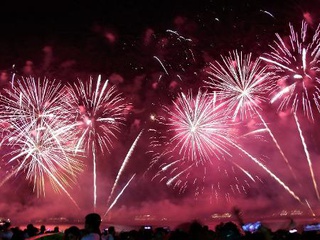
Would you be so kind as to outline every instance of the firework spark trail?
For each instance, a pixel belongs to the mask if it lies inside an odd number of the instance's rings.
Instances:
[[[185,41],[192,42],[192,39],[188,38],[186,38],[181,35],[176,31],[169,29],[167,30],[166,31],[166,32],[174,34],[177,38],[178,39],[181,41],[181,39]]]
[[[110,206],[107,210],[105,214],[104,213],[104,218],[112,208],[117,202],[117,201],[123,193],[127,187],[133,179],[134,178],[136,174],[133,174],[133,175],[126,184],[117,196]]]
[[[267,131],[267,129],[265,128],[260,128],[262,129],[258,129],[254,130],[242,135],[243,137],[251,135],[254,135],[258,133],[262,133]]]
[[[162,62],[157,56],[153,56],[153,58],[154,58],[159,62],[166,74],[166,75],[170,75],[169,74],[167,70]]]
[[[254,182],[255,182],[255,180],[250,173],[239,165],[234,162],[231,163],[236,166],[238,168],[244,173]]]
[[[189,167],[175,175],[175,176],[169,179],[166,183],[167,186],[168,184],[168,186],[172,184],[176,179],[184,173],[191,169],[191,166],[192,168],[194,164],[191,164]]]
[[[15,86],[14,85],[15,73],[13,73],[11,83],[11,87]]]
[[[297,178],[293,170],[291,165],[290,165],[289,161],[285,155],[277,140],[269,127],[262,117],[260,113],[258,111],[256,112],[264,126],[267,131],[275,144],[281,155],[283,159],[286,163],[289,168],[290,171],[295,179],[297,180]]]
[[[165,171],[173,165],[180,162],[182,160],[177,160],[172,162],[171,162],[168,164],[166,164],[163,166],[161,168],[162,171]]]
[[[318,189],[317,182],[315,178],[315,175],[313,170],[311,158],[308,150],[307,145],[304,138],[303,133],[300,126],[298,118],[295,112],[293,113],[297,127],[301,141],[301,142],[303,146],[304,150],[308,163],[311,176],[313,183],[313,184],[316,194],[318,201],[320,198],[320,197]]]
[[[52,173],[47,167],[40,163],[41,164],[43,168],[51,178],[49,179],[52,179],[65,193],[78,209],[79,210],[81,210],[79,206],[75,200],[74,200],[70,194],[66,189],[61,183],[57,177],[53,174]]]
[[[313,217],[317,216],[316,215],[314,211],[311,207],[308,201],[306,200],[305,200],[308,207]]]
[[[270,16],[275,19],[276,19],[273,14],[268,11],[260,9],[260,12],[262,12]]]
[[[4,185],[2,184],[6,184],[4,183],[6,182],[15,175],[17,174],[17,170],[14,170],[16,171],[12,171],[12,172],[8,174],[6,171],[6,176],[4,177],[0,183],[0,187]]]
[[[302,204],[303,204],[298,196],[278,177],[270,170],[258,160],[249,153],[242,148],[236,144],[232,142],[230,142],[231,144],[242,152],[257,164],[264,170],[274,179],[289,193],[297,200]]]
[[[320,113],[320,79],[319,75],[320,69],[319,65],[320,53],[320,23],[314,32],[313,37],[309,38],[308,35],[308,25],[306,21],[302,21],[300,34],[294,30],[293,26],[289,24],[290,29],[289,42],[288,44],[279,34],[276,34],[276,39],[273,45],[269,45],[272,51],[271,53],[265,53],[260,59],[270,64],[270,70],[275,73],[277,84],[273,91],[273,96],[271,99],[271,103],[279,101],[278,111],[290,109],[293,114],[300,107],[309,120],[314,121],[314,115],[315,111],[314,106]]]
[[[193,39],[187,38],[181,35],[176,31],[169,29],[165,31],[172,34],[173,34],[179,42],[186,44],[187,43],[191,43]],[[191,60],[192,58],[193,62],[196,62],[195,56],[191,48],[187,45],[187,49],[186,50],[186,46],[182,46],[182,48],[184,51],[185,60],[186,60],[190,59],[189,55],[191,55]]]
[[[163,164],[160,167],[160,171],[157,172],[151,179],[151,181],[155,180],[160,174],[160,172],[164,172],[168,170],[168,169],[176,164],[181,162],[183,160],[175,160],[175,161]],[[161,182],[165,179],[167,178],[165,177],[164,177],[159,181]],[[148,171],[152,168],[150,167],[146,170]],[[154,161],[157,162],[158,158],[157,160]],[[151,165],[155,163],[153,161],[153,163]],[[158,155],[157,158],[159,157]]]
[[[130,148],[120,168],[117,175],[113,186],[110,194],[109,195],[108,201],[107,203],[108,205],[113,195],[115,189],[118,183],[118,181],[123,171],[131,157],[132,154],[143,132],[143,129],[138,135],[133,143]]]
[[[289,72],[294,73],[296,72],[291,68],[288,67],[283,64],[281,64],[281,63],[274,60],[272,60],[268,58],[264,57],[260,57],[260,59],[273,64],[277,65],[277,66],[289,71]]]
[[[76,153],[78,148],[84,146],[88,154],[92,155],[93,173],[93,188],[94,194],[93,205],[94,209],[96,208],[97,194],[96,177],[97,179],[96,168],[97,160],[96,156],[99,151],[103,153],[105,149],[110,152],[110,148],[112,147],[112,138],[116,138],[116,133],[120,133],[120,126],[123,125],[125,120],[124,113],[126,106],[124,99],[120,93],[118,93],[115,87],[110,85],[108,80],[103,83],[99,74],[97,81],[95,83],[91,76],[88,82],[84,83],[79,79],[77,83],[69,86],[70,93],[69,96],[74,107],[77,111],[76,115],[79,127],[80,134],[77,140]]]
[[[93,171],[93,198],[94,210],[95,210],[97,199],[97,175],[96,170],[97,172],[96,155],[96,150],[95,143],[93,140],[92,145],[91,151],[92,155]]]

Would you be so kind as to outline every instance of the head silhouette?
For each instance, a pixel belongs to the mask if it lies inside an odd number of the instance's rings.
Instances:
[[[99,233],[100,235],[100,230],[101,218],[99,214],[95,213],[91,213],[87,215],[86,214],[85,221],[85,229],[89,232]]]

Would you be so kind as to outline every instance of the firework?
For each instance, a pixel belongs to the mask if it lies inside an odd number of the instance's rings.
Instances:
[[[306,21],[302,21],[300,32],[296,32],[292,24],[289,24],[290,34],[288,38],[282,37],[276,33],[277,38],[271,46],[272,51],[260,58],[270,65],[270,69],[274,71],[277,80],[277,84],[271,99],[270,103],[279,103],[278,110],[281,111],[290,110],[293,115],[308,164],[309,169],[317,199],[320,198],[318,187],[310,155],[300,123],[297,115],[298,111],[302,111],[305,116],[310,120],[314,122],[315,116],[320,110],[319,102],[320,90],[319,67],[320,45],[320,25],[313,31],[308,29],[308,25]]]
[[[152,57],[157,60],[160,64],[167,75],[169,75],[169,74],[167,70],[161,60],[156,56]]]
[[[133,152],[137,144],[137,143],[141,136],[143,132],[143,130],[142,130],[137,137],[130,148],[122,164],[120,169],[119,170],[113,186],[111,192],[109,196],[108,203],[107,203],[108,205],[113,195],[115,189],[118,183],[119,179],[123,172],[127,164],[130,159]]]
[[[302,132],[298,117],[297,117],[296,113],[294,113],[294,117],[297,127],[301,141],[307,160],[313,184],[316,194],[318,201],[320,198],[317,182],[315,177],[315,173],[314,172],[310,155],[305,139]]]
[[[232,157],[230,147],[235,140],[233,131],[234,123],[230,123],[228,116],[224,110],[222,105],[217,103],[215,96],[199,91],[195,97],[190,91],[187,95],[181,93],[171,107],[164,106],[163,109],[165,114],[157,118],[158,125],[157,130],[149,130],[153,133],[150,141],[151,151],[153,158],[150,168],[156,165],[159,170],[152,179],[160,178],[160,181],[166,181],[167,186],[173,186],[173,188],[179,188],[179,192],[183,192],[187,189],[188,185],[196,186],[195,196],[204,193],[204,187],[208,184],[217,191],[221,188],[230,189],[235,193],[239,193],[249,187],[248,183],[241,184],[239,178],[234,178],[235,183],[230,185],[230,180],[236,171],[240,170],[245,179],[248,178],[252,182],[252,176],[241,168],[239,164],[235,165],[230,161]],[[222,176],[229,178],[229,181],[221,182],[218,179]]]
[[[133,174],[132,176],[126,184],[119,193],[109,207],[105,213],[104,216],[105,217],[112,208],[117,202],[117,201],[121,196],[130,183],[132,181],[136,174]]]
[[[197,65],[197,57],[194,51],[194,44],[192,40],[183,36],[178,32],[173,30],[167,29],[165,34],[156,38],[157,42],[156,43],[155,54],[153,57],[159,64],[162,70],[160,73],[158,81],[159,87],[168,87],[172,90],[178,86],[182,82],[186,83],[189,76],[195,74],[194,68],[193,66]],[[165,73],[163,74],[161,72]]]
[[[273,74],[269,72],[267,67],[262,65],[260,59],[251,60],[251,54],[243,55],[242,52],[233,51],[228,57],[222,57],[222,63],[216,61],[211,64],[211,69],[209,73],[209,80],[205,81],[208,87],[215,90],[217,95],[226,105],[234,120],[238,118],[244,120],[258,116],[260,120],[263,124],[267,132],[275,144],[283,159],[286,163],[294,177],[296,177],[288,160],[273,133],[259,112],[263,110],[261,106],[269,100],[268,95],[274,87],[272,83],[273,78]]]
[[[278,111],[282,111],[289,109],[294,112],[301,108],[306,116],[310,119],[314,121],[314,113],[320,111],[319,98],[320,100],[320,83],[319,72],[320,40],[319,36],[320,30],[320,26],[319,24],[311,37],[308,29],[308,24],[303,20],[300,33],[296,32],[292,24],[289,24],[290,30],[290,34],[288,39],[277,34],[273,45],[270,45],[271,51],[270,53],[265,53],[263,57],[259,57],[271,66],[271,70],[277,75],[277,85],[273,92],[272,96],[271,103],[279,103]]]
[[[71,198],[66,189],[71,183],[75,182],[77,174],[82,170],[82,164],[74,153],[74,135],[75,125],[70,121],[71,117],[68,110],[69,106],[64,96],[64,89],[59,82],[37,79],[31,78],[18,79],[11,89],[6,89],[0,100],[1,121],[7,124],[3,134],[2,145],[8,147],[10,152],[5,157],[13,170],[9,176],[12,177],[22,173],[26,173],[26,179],[32,182],[37,195],[45,195],[45,181],[47,176],[55,190],[63,190]]]
[[[236,144],[233,144],[235,148],[236,148],[246,155],[246,156],[260,167],[264,170],[275,180],[290,194],[297,200],[302,204],[301,200],[291,188],[286,184],[276,175],[260,161],[256,158],[251,155],[250,153],[240,146]]]
[[[210,64],[209,80],[205,81],[208,87],[214,90],[219,98],[226,103],[228,110],[232,113],[234,121],[238,117],[242,120],[255,115],[256,111],[261,109],[261,105],[268,100],[268,93],[272,88],[272,84],[270,84],[271,73],[267,72],[267,67],[261,65],[261,61],[258,59],[251,61],[251,54],[247,54],[243,56],[242,52],[233,51],[235,52],[230,53],[228,57],[222,57],[222,63],[216,61]]]
[[[85,83],[79,79],[76,83],[70,86],[70,101],[75,106],[76,112],[75,114],[80,133],[78,137],[77,145],[76,149],[83,147],[86,149],[87,153],[92,156],[93,166],[94,203],[94,207],[96,207],[96,156],[98,152],[110,151],[114,139],[116,139],[116,134],[121,131],[121,127],[124,123],[125,118],[124,114],[126,106],[124,99],[114,86],[110,86],[109,81],[101,82],[101,78],[100,74],[96,82],[92,77]]]
[[[209,161],[213,153],[216,157],[229,153],[225,139],[230,136],[229,129],[225,127],[227,120],[222,111],[219,111],[220,106],[217,105],[213,97],[199,91],[195,99],[190,91],[188,95],[182,94],[178,97],[177,102],[173,102],[174,106],[174,110],[167,109],[169,116],[168,120],[169,132],[172,136],[169,143],[173,146],[173,151],[177,151],[179,155],[183,159],[187,159],[196,164],[200,164]]]
[[[37,123],[37,121],[45,121],[53,119],[51,118],[59,119],[64,122],[68,119],[64,115],[70,116],[70,107],[65,96],[65,89],[60,82],[54,80],[50,81],[46,77],[42,82],[40,78],[36,80],[32,77],[28,78],[23,78],[17,81],[15,85],[13,85],[11,89],[5,89],[4,93],[1,97],[1,110],[3,113],[1,117],[2,122],[14,122],[19,123],[20,119],[28,125]]]

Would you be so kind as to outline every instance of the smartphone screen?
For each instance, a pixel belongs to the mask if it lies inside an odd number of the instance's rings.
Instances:
[[[304,231],[320,231],[320,223],[318,224],[309,224],[304,226]]]
[[[258,221],[254,223],[248,223],[243,225],[242,227],[243,231],[248,232],[253,232],[257,231],[260,227],[261,226],[261,222],[259,221]]]

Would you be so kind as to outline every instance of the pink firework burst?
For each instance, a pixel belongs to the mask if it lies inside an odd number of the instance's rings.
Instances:
[[[222,56],[222,62],[216,61],[210,64],[209,79],[205,81],[208,87],[214,90],[221,101],[225,102],[227,109],[231,112],[234,121],[238,117],[242,120],[255,115],[256,111],[262,109],[262,104],[268,100],[268,93],[272,88],[272,84],[270,84],[271,74],[267,72],[267,67],[261,65],[261,61],[258,59],[252,60],[252,54],[244,54],[241,52],[234,51],[226,57]]]
[[[270,70],[276,73],[277,85],[272,94],[271,103],[279,102],[279,111],[283,111],[289,109],[293,112],[295,112],[300,108],[309,119],[314,120],[314,113],[320,111],[320,107],[319,103],[320,99],[320,81],[319,74],[320,70],[319,66],[320,48],[320,23],[315,30],[309,29],[307,22],[302,21],[300,32],[296,32],[292,24],[289,24],[290,29],[290,33],[289,37],[281,37],[277,32],[276,39],[271,46],[270,44],[271,51],[270,53],[266,53],[259,59],[261,59],[270,65]]]
[[[111,86],[108,81],[101,82],[101,76],[100,74],[96,82],[91,76],[88,82],[82,82],[79,78],[75,84],[70,85],[70,92],[69,96],[71,104],[74,106],[75,112],[74,116],[76,117],[75,121],[78,122],[79,132],[76,149],[84,147],[88,154],[92,156],[93,166],[94,208],[96,207],[97,194],[96,189],[96,156],[98,152],[110,151],[117,134],[121,132],[121,127],[124,123],[125,119],[125,110],[127,106],[121,93],[117,91],[116,86]]]
[[[204,192],[205,186],[210,185],[211,196],[216,196],[221,189],[238,193],[245,191],[249,184],[242,184],[240,179],[235,177],[238,170],[253,181],[253,177],[246,171],[237,164],[233,164],[230,160],[232,156],[231,149],[235,142],[234,123],[230,123],[227,115],[222,105],[218,104],[214,95],[199,91],[195,96],[190,92],[186,95],[182,92],[172,106],[163,106],[164,115],[156,119],[159,125],[156,130],[151,128],[152,135],[150,144],[151,148],[150,152],[153,156],[151,167],[156,166],[159,170],[154,177],[166,182],[167,186],[172,186],[182,192],[186,190],[188,185],[192,185],[196,186],[195,196]],[[220,181],[222,177],[225,181]]]
[[[126,103],[121,93],[117,91],[116,87],[111,85],[108,81],[101,82],[101,77],[100,75],[96,81],[91,77],[86,83],[79,79],[76,83],[70,86],[70,102],[75,108],[75,113],[81,133],[78,139],[78,146],[84,145],[87,150],[98,151],[104,152],[106,150],[110,150],[112,146],[112,141],[116,138],[116,134],[120,132],[125,120],[125,115]]]
[[[170,143],[173,147],[173,151],[177,152],[181,158],[199,164],[209,161],[213,153],[217,157],[228,153],[228,144],[225,144],[227,139],[231,142],[231,135],[228,128],[226,128],[227,119],[213,97],[199,91],[195,98],[190,91],[188,95],[181,93],[176,102],[173,102],[174,109],[167,110],[169,115],[167,124],[169,128],[168,133],[171,136]]]
[[[37,79],[30,77],[19,80],[9,89],[5,89],[4,94],[0,98],[0,102],[1,120],[4,124],[3,135],[1,144],[8,148],[9,153],[5,157],[12,170],[1,183],[1,185],[11,177],[21,174],[25,174],[28,181],[33,182],[34,189],[38,195],[45,195],[46,180],[49,180],[55,190],[62,190],[69,195],[66,189],[71,183],[75,182],[77,174],[82,171],[83,164],[79,161],[74,153],[75,124],[70,121],[72,118],[68,102],[65,96],[64,87],[57,81],[49,81],[49,79]]]

